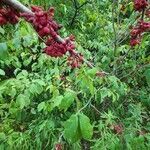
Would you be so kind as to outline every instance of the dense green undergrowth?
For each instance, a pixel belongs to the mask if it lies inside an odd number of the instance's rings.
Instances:
[[[67,57],[59,58],[53,58],[48,56],[42,52],[44,45],[38,38],[31,25],[22,20],[16,26],[8,25],[0,28],[0,149],[3,150],[19,150],[38,149],[36,150],[53,149],[59,144],[62,145],[63,149],[72,150],[84,149],[99,150],[118,150],[122,149],[135,150],[148,150],[150,147],[150,67],[150,37],[149,33],[144,35],[141,45],[134,48],[129,47],[129,27],[135,23],[137,14],[133,12],[132,1],[118,1],[114,8],[114,13],[112,18],[112,1],[98,1],[94,0],[88,3],[79,9],[77,15],[74,14],[75,9],[72,1],[64,2],[60,0],[42,1],[37,0],[33,1],[21,0],[26,4],[30,3],[40,5],[46,8],[50,6],[56,7],[56,20],[65,26],[61,31],[62,38],[72,33],[76,36],[76,41],[77,51],[82,53],[86,59],[93,63],[95,66],[92,70],[84,64],[79,69],[72,69],[68,66],[66,61]],[[102,77],[96,76],[97,71],[107,71],[109,75]],[[78,0],[78,6],[83,4],[86,0]],[[120,8],[125,7],[123,10]]]

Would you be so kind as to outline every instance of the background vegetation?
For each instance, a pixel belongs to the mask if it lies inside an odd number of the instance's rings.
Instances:
[[[66,37],[72,33],[76,38],[76,47],[77,51],[82,53],[86,59],[93,63],[95,66],[92,70],[84,64],[79,69],[72,69],[68,66],[66,61],[67,57],[59,58],[53,58],[48,56],[41,51],[44,45],[38,38],[36,33],[30,25],[22,19],[16,26],[8,25],[0,28],[0,150],[11,149],[20,150],[35,149],[39,150],[50,149],[55,149],[59,150],[63,149],[74,150],[82,149],[101,150],[114,149],[145,150],[150,148],[150,54],[150,33],[145,33],[141,44],[133,48],[129,47],[130,31],[130,27],[136,24],[137,13],[133,11],[133,2],[129,0],[120,0],[113,2],[109,0],[93,0],[89,1],[83,0],[19,0],[27,6],[34,5],[43,6],[46,10],[51,6],[56,8],[55,19],[64,26],[61,30],[62,37]],[[107,71],[109,75],[102,77],[96,76],[96,72],[101,70]]]

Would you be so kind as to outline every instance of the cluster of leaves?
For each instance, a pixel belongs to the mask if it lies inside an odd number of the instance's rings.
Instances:
[[[67,57],[57,58],[50,57],[42,52],[44,45],[38,38],[37,33],[33,30],[31,25],[22,19],[15,26],[9,25],[0,28],[0,149],[55,149],[59,150],[64,149],[70,149],[74,150],[87,149],[99,150],[108,149],[148,149],[150,146],[150,125],[149,121],[150,99],[150,60],[149,51],[150,47],[149,34],[143,35],[143,39],[140,45],[133,48],[129,47],[130,33],[129,26],[134,25],[137,15],[133,10],[133,1],[122,1],[114,2],[113,6],[111,1],[90,1],[80,0],[76,1],[77,7],[72,1],[66,2],[56,0],[46,1],[35,0],[31,3],[38,4],[48,9],[50,5],[56,7],[56,17],[58,21],[65,25],[61,32],[64,37],[72,33],[76,36],[77,42],[77,50],[85,55],[84,57],[95,64],[94,68],[90,69],[84,64],[79,68],[74,69],[69,68],[66,62]],[[100,78],[95,74],[101,69],[110,73],[109,75]],[[22,0],[25,4],[29,4],[29,0]],[[76,8],[78,8],[76,16],[75,14]]]

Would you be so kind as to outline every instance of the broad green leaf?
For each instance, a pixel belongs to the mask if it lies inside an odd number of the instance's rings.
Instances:
[[[12,65],[16,68],[21,68],[22,64],[21,63],[17,57],[14,57],[14,62],[13,60]]]
[[[64,98],[62,100],[60,105],[59,106],[60,109],[64,109],[66,111],[70,106],[73,102],[75,98],[75,92],[69,89],[68,88],[64,94]]]
[[[41,102],[38,106],[37,108],[39,112],[43,110],[45,107],[45,102]]]
[[[14,49],[19,50],[21,47],[21,38],[19,37],[17,37],[12,40],[13,48],[16,48]],[[20,36],[19,34],[18,36]]]
[[[95,87],[94,89],[94,84],[92,80],[89,80],[88,83],[89,89],[91,94],[94,95]]]
[[[24,107],[29,105],[30,104],[30,100],[28,96],[22,94],[18,95],[18,96],[16,100],[17,105],[19,105],[20,109],[23,109]]]
[[[80,5],[81,4],[85,3],[86,0],[79,0]]]
[[[91,139],[93,134],[93,127],[90,123],[90,119],[85,115],[80,113],[79,116],[80,127],[81,133],[83,138],[87,140]]]
[[[4,35],[5,31],[1,26],[0,29],[0,33]]]
[[[104,100],[104,98],[108,97],[106,96],[110,97],[111,95],[111,94],[110,90],[104,87],[101,89],[101,102],[105,101]]]
[[[65,122],[64,127],[64,137],[69,141],[73,143],[79,140],[80,138],[80,134],[78,120],[78,116],[77,115],[73,115]]]
[[[9,94],[13,99],[15,97],[16,93],[17,93],[16,88],[12,87],[10,91],[10,94]]]
[[[53,98],[57,97],[58,95],[59,97],[59,92],[58,87],[55,86],[51,84],[50,87],[50,91],[53,95]]]
[[[5,139],[6,137],[5,133],[4,132],[0,132],[0,141]]]
[[[31,62],[32,60],[32,56],[28,57],[30,58],[24,60],[23,64],[24,66],[28,66]]]
[[[115,76],[110,76],[108,77],[109,81],[108,81],[110,85],[111,83],[114,88],[119,88],[118,82],[118,78]]]
[[[28,76],[28,72],[26,70],[22,70],[21,72],[17,74],[17,79],[27,78]],[[19,68],[18,72],[20,70]],[[15,73],[16,73],[16,72],[15,71]]]
[[[81,87],[83,91],[87,89],[88,89],[91,94],[94,95],[95,88],[94,87],[93,80],[92,82],[91,78],[85,76],[80,80],[82,80],[80,84]]]
[[[46,85],[45,82],[40,79],[35,79],[37,80],[33,80],[42,86],[45,86]]]
[[[95,77],[97,70],[96,68],[91,68],[93,69],[89,69],[87,72],[88,75],[93,78]]]
[[[0,60],[5,60],[8,56],[8,50],[7,52],[8,48],[6,43],[0,43]]]
[[[30,87],[29,88],[30,92],[34,95],[35,94],[40,94],[43,90],[42,86],[40,84],[36,83],[32,83]]]
[[[31,45],[33,41],[33,37],[29,35],[26,35],[25,37],[24,35],[23,42],[24,47],[27,47]]]
[[[52,102],[52,106],[53,108],[59,106],[61,104],[63,97],[64,96],[58,96],[54,98]]]
[[[5,73],[1,68],[0,70],[0,75],[4,76],[5,74]]]

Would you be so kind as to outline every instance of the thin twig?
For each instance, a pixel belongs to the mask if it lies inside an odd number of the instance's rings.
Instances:
[[[143,9],[142,12],[141,20],[145,19],[144,18],[145,13],[145,9]]]
[[[77,5],[77,1],[75,0],[73,0],[75,11],[72,19],[70,25],[70,27],[73,26],[74,23],[79,11],[82,7],[88,3],[90,2],[88,1],[85,2],[79,6]]]
[[[145,64],[140,66],[139,65],[134,69],[136,70],[133,70],[126,75],[120,78],[120,80],[129,76],[133,73],[138,71],[139,69],[144,68],[150,66],[150,62],[149,64]]]
[[[102,113],[93,105],[91,103],[90,105],[94,110],[100,114]]]
[[[87,104],[83,106],[77,113],[78,114],[86,108],[91,102],[91,97],[90,100],[86,103]]]
[[[114,56],[116,56],[117,46],[117,35],[115,25],[115,15],[114,17],[115,10],[115,6],[116,2],[117,1],[113,0],[112,9],[112,22],[114,34]]]

